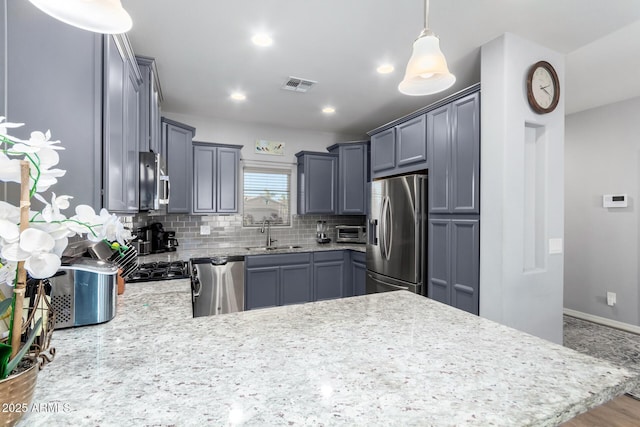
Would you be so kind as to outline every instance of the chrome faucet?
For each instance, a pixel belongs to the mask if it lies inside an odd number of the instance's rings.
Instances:
[[[263,233],[265,232],[265,223],[267,227],[266,229],[267,233],[266,240],[266,247],[269,248],[271,247],[273,243],[277,241],[276,239],[272,239],[271,236],[270,222],[268,219],[264,219],[262,225],[260,232]]]

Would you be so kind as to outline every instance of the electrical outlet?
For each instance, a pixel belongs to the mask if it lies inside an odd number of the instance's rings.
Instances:
[[[211,229],[210,231],[210,226],[206,225],[202,225],[201,227],[200,225],[200,235],[210,235]]]
[[[607,292],[607,304],[610,306],[615,306],[616,302],[616,293],[612,292]]]

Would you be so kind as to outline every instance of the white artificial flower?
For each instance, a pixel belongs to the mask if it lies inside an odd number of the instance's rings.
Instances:
[[[60,141],[50,141],[51,135],[49,129],[46,134],[39,131],[32,132],[29,140],[24,140],[16,144],[12,147],[11,151],[17,151],[26,153],[29,152],[36,152],[43,148],[48,148],[54,150],[64,150],[64,147],[55,145],[60,143]]]
[[[0,150],[0,180],[6,182],[15,182],[20,183],[20,160],[16,159],[11,159],[2,152]]]
[[[125,229],[123,224],[115,214],[110,214],[106,209],[102,209],[100,213],[100,217],[102,221],[102,234],[103,238],[109,241],[117,241],[121,245],[126,245],[126,241],[132,238],[130,230]]]
[[[66,224],[70,231],[80,234],[85,234],[86,232],[88,238],[93,241],[97,241],[102,240],[101,227],[103,219],[99,217],[91,206],[85,205],[78,205],[75,210],[77,214],[68,219],[71,219]],[[86,225],[91,226],[90,230]]]
[[[60,258],[53,252],[55,245],[55,240],[47,233],[41,230],[34,228],[29,228],[21,232],[19,242],[6,245],[2,248],[2,257],[9,261],[25,261],[24,266],[32,278],[45,278],[53,276],[57,271],[61,264]]]
[[[24,125],[23,123],[18,123],[4,122],[5,118],[4,116],[0,116],[0,136],[3,136],[13,140],[17,139],[7,134],[7,129],[9,128],[13,128],[20,127]]]
[[[17,263],[9,261],[1,265],[0,270],[0,284],[6,284],[10,286],[14,286],[14,282],[16,277]]]
[[[12,243],[17,241],[19,237],[19,225],[18,227],[20,213],[18,208],[10,204],[0,200],[0,242]]]
[[[69,199],[73,198],[70,196],[62,196],[56,197],[56,193],[52,193],[51,203],[49,203],[40,195],[36,193],[34,197],[46,205],[41,212],[42,218],[48,223],[55,221],[61,221],[67,219],[64,215],[60,213],[60,209],[66,209],[70,206]]]
[[[57,178],[65,175],[66,171],[61,169],[50,169],[59,163],[59,156],[56,151],[46,147],[39,149],[38,152],[31,155],[33,157],[37,157],[36,161],[40,163],[36,165],[38,167],[40,174],[38,178],[36,190],[38,192],[42,192],[46,190],[57,182]],[[31,171],[32,176],[30,185],[33,186],[34,182],[33,178],[36,172],[32,166]]]

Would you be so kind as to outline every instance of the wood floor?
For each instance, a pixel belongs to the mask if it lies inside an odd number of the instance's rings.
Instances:
[[[613,400],[576,417],[562,424],[561,427],[635,427],[640,426],[640,401],[626,395],[623,395]]]

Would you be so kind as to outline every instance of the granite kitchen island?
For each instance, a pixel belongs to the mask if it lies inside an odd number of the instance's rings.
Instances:
[[[39,374],[34,404],[58,403],[56,411],[27,413],[21,425],[98,425],[103,426],[158,425],[194,426],[209,425],[379,425],[538,426],[555,425],[632,389],[638,380],[632,372],[408,292],[401,291],[191,319],[189,280],[129,284],[119,300],[117,316],[107,324],[55,331],[56,359]]]

